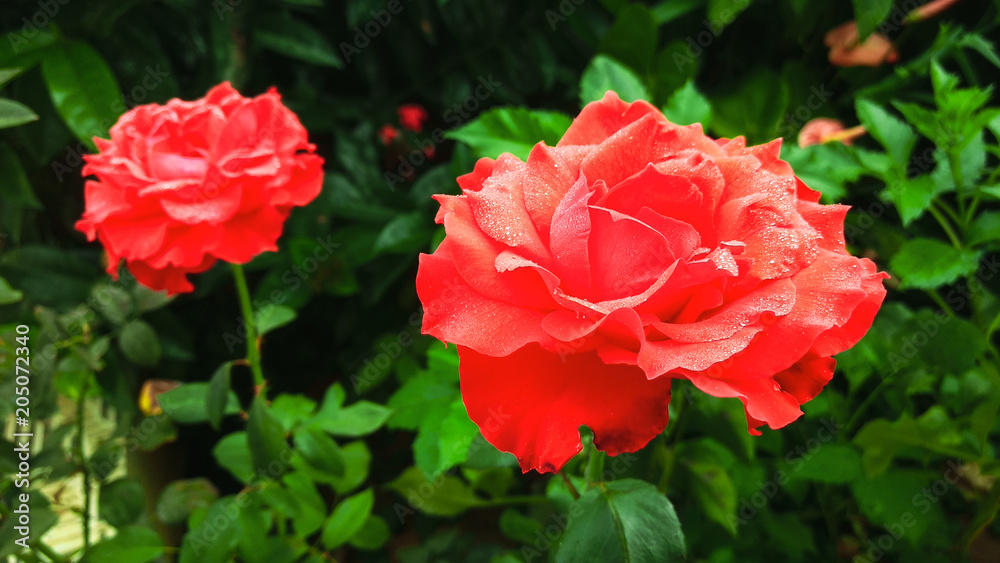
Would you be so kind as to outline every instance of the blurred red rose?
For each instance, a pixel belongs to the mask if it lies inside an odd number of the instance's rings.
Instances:
[[[173,294],[194,290],[185,275],[205,271],[218,260],[244,264],[261,252],[277,250],[276,242],[292,207],[305,205],[318,195],[322,182],[322,161],[296,116],[280,102],[280,97],[274,89],[253,99],[243,98],[227,82],[214,87],[203,99],[191,102],[173,99],[164,106],[153,104],[139,106],[124,114],[110,131],[111,140],[94,138],[100,152],[87,156],[83,174],[97,176],[85,185],[85,213],[75,226],[91,240],[100,240],[108,255],[108,272],[115,277],[121,260],[141,284]]]
[[[427,112],[421,105],[415,104],[407,104],[398,107],[397,112],[400,123],[406,129],[416,132],[420,132],[423,127],[423,123],[427,120],[428,116]]]
[[[830,48],[828,57],[830,62],[836,66],[847,67],[862,66],[877,67],[887,63],[895,63],[898,59],[898,55],[893,45],[886,37],[879,33],[871,33],[864,42],[860,42],[856,21],[850,21],[827,32],[824,38],[825,45]]]
[[[398,138],[400,134],[399,130],[389,124],[385,124],[376,132],[383,145],[388,145]]]
[[[536,144],[525,163],[510,154],[478,161],[473,172],[459,178],[462,196],[436,195],[447,235],[433,255],[421,255],[416,287],[425,309],[423,332],[458,345],[463,399],[471,417],[493,445],[516,456],[524,470],[555,471],[580,450],[579,425],[591,427],[597,447],[613,455],[638,450],[666,427],[672,378],[684,378],[711,395],[741,399],[752,432],[763,423],[778,429],[801,416],[800,405],[816,396],[833,375],[833,355],[855,344],[865,334],[886,293],[874,263],[847,254],[842,230],[847,206],[818,204],[819,194],[805,186],[779,156],[780,141],[746,148],[744,138],[712,140],[698,126],[671,125],[656,108],[645,102],[625,103],[610,91],[603,100],[587,105],[555,147]]]

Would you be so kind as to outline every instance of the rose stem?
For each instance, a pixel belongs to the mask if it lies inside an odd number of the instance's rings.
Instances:
[[[587,464],[585,470],[585,481],[589,487],[602,481],[604,465],[606,454],[598,449],[595,445],[591,444]]]
[[[566,485],[570,493],[574,500],[579,499],[580,495],[575,486],[564,472],[560,470],[559,473]]]
[[[266,398],[265,388],[266,384],[262,371],[260,363],[259,345],[254,317],[248,289],[242,265],[233,263],[231,265],[240,300],[241,309],[246,329],[247,359],[253,376],[256,395]]]

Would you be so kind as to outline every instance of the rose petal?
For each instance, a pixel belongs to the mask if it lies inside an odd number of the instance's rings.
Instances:
[[[484,354],[494,356],[505,356],[529,343],[542,342],[554,344],[554,340],[541,329],[541,322],[548,311],[517,306],[487,297],[475,290],[461,278],[452,259],[436,253],[432,255],[421,254],[416,283],[417,293],[424,306],[422,332],[434,336],[440,340],[474,348]]]
[[[479,426],[485,438],[499,449],[516,455],[523,471],[556,472],[582,448],[578,428],[584,424],[593,431],[595,446],[612,455],[637,451],[662,432],[667,422],[671,383],[668,378],[649,382],[637,367],[605,365],[594,352],[562,356],[546,352],[536,345],[530,345],[505,357],[493,358],[463,346],[459,346],[462,395],[471,419]]]

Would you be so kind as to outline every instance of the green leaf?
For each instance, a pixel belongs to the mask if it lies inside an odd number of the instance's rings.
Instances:
[[[913,178],[900,179],[890,183],[888,192],[900,215],[904,227],[909,225],[918,218],[930,207],[934,197],[943,192],[940,185],[931,175],[923,175]]]
[[[962,276],[971,275],[977,268],[979,261],[979,253],[967,250],[960,250],[936,239],[920,238],[906,240],[889,262],[890,271],[901,278],[900,289],[933,289],[953,282]]]
[[[160,557],[165,551],[163,541],[155,531],[147,527],[141,526],[130,526],[118,530],[117,534],[112,538],[93,545],[85,554],[84,560],[89,563],[99,563],[111,561],[118,563],[145,563]]]
[[[295,310],[285,306],[279,305],[273,305],[255,313],[256,326],[258,335],[261,336],[273,330],[290,323],[298,316]]]
[[[905,334],[910,334],[910,338],[903,337],[903,346],[897,350],[905,355],[912,350],[905,348],[907,341],[919,349],[920,364],[938,373],[961,373],[975,365],[977,356],[989,348],[981,330],[967,320],[960,318],[952,318],[942,311],[934,313],[925,310],[919,312],[907,322],[903,329]],[[889,356],[893,360],[899,361],[897,357]]]
[[[235,547],[241,531],[237,516],[242,509],[237,499],[244,500],[246,495],[236,497],[230,496],[224,497],[213,503],[196,524],[194,524],[184,536],[179,555],[179,563],[223,563],[229,560],[230,553]]]
[[[289,432],[311,416],[316,407],[315,401],[301,395],[281,394],[272,401],[271,407],[272,415],[279,420],[286,432]]]
[[[99,496],[99,516],[107,523],[117,528],[121,528],[135,523],[145,510],[144,494],[142,487],[138,482],[131,479],[119,479],[102,484]]]
[[[706,12],[707,20],[710,24],[710,30],[717,36],[727,26],[735,20],[738,15],[750,6],[752,0],[708,0]]]
[[[207,422],[209,418],[207,408],[210,389],[210,383],[200,382],[185,383],[158,396],[158,402],[166,415],[173,420],[182,424],[193,424]],[[242,411],[235,393],[229,391],[224,414],[236,414]]]
[[[230,383],[232,362],[225,362],[217,369],[211,378],[208,386],[205,398],[206,400],[205,404],[206,416],[211,425],[215,430],[219,430],[223,418],[226,413],[226,408],[229,402],[230,392]]]
[[[318,430],[310,429],[300,429],[295,434],[294,438],[296,447],[308,463],[316,469],[337,477],[344,477],[346,469],[346,464],[343,453],[335,441],[326,434]]]
[[[198,478],[172,481],[163,489],[155,509],[156,517],[165,524],[179,524],[185,522],[196,509],[208,509],[219,497],[218,489],[206,478],[200,477]]]
[[[505,107],[490,110],[482,114],[476,119],[457,129],[446,133],[447,137],[467,144],[482,157],[496,158],[502,153],[510,153],[524,160],[535,145],[543,141],[550,146],[554,146],[573,122],[571,118],[559,112],[532,110],[515,107]]]
[[[13,127],[38,120],[39,116],[27,106],[16,101],[4,98],[0,98],[0,129]]]
[[[387,543],[391,536],[391,532],[385,520],[377,515],[370,515],[359,530],[353,535],[349,541],[350,545],[359,549],[370,551],[380,550]]]
[[[338,68],[343,68],[344,64],[340,57],[322,34],[310,25],[290,17],[270,18],[267,27],[258,27],[254,34],[254,38],[259,45],[272,51],[313,64]]]
[[[164,306],[174,299],[174,296],[167,295],[166,291],[156,291],[137,283],[132,290],[136,306],[139,311],[146,312],[155,310]]]
[[[656,22],[657,26],[661,26],[677,19],[689,13],[699,7],[703,4],[703,0],[662,0],[652,7],[652,12]]]
[[[889,114],[886,110],[869,100],[859,99],[856,103],[856,113],[868,132],[886,149],[899,170],[905,171],[910,154],[917,139],[917,135],[907,123]]]
[[[677,456],[681,466],[687,469],[690,479],[690,486],[699,505],[708,518],[714,521],[727,530],[735,538],[737,531],[736,527],[737,491],[728,473],[732,463],[732,456],[720,445],[708,438],[692,442],[688,442],[678,449]]]
[[[8,282],[4,278],[0,277],[0,305],[6,305],[18,302],[23,298],[23,292],[12,288]]]
[[[287,473],[282,480],[290,497],[294,502],[295,506],[292,512],[292,517],[295,534],[301,537],[306,537],[312,535],[321,528],[327,511],[325,502],[317,489],[314,481],[301,471]]]
[[[107,138],[109,129],[126,109],[118,83],[104,59],[88,44],[76,41],[61,40],[47,50],[42,61],[42,72],[54,106],[70,130],[92,150],[96,148],[92,140],[94,136]]]
[[[370,515],[374,502],[374,491],[370,488],[362,492],[345,499],[337,505],[323,527],[322,536],[322,543],[329,549],[333,549],[345,543],[361,530]]]
[[[672,122],[681,125],[689,125],[695,123],[708,124],[711,117],[711,103],[697,89],[693,81],[689,80],[685,85],[674,93],[668,102],[667,106],[663,108],[664,115]]]
[[[440,408],[425,419],[420,428],[418,436],[413,445],[415,464],[431,478],[467,460],[470,446],[479,433],[479,428],[470,420],[461,397],[456,397],[448,407]]]
[[[404,429],[414,431],[418,429],[431,413],[446,413],[451,404],[459,394],[457,377],[452,380],[443,378],[436,372],[429,370],[420,372],[415,376],[405,382],[391,397],[388,402],[388,407],[393,408],[393,413],[386,425],[391,429]],[[454,374],[457,376],[457,369],[456,365]]]
[[[633,102],[637,100],[650,100],[651,96],[642,80],[634,72],[624,65],[605,55],[597,55],[591,61],[583,73],[580,83],[580,95],[581,105],[603,99],[606,92],[613,91],[623,100],[627,102]]]
[[[649,71],[657,44],[657,25],[653,14],[647,7],[633,3],[627,5],[616,14],[615,21],[605,34],[600,43],[599,51],[623,63],[637,73],[644,74]]]
[[[907,122],[915,127],[923,135],[937,144],[944,145],[947,132],[938,115],[932,111],[913,103],[906,103],[893,100],[892,104],[903,116]]]
[[[789,101],[788,86],[779,74],[767,68],[759,68],[734,87],[728,88],[724,94],[713,99],[713,129],[723,136],[732,137],[743,135],[752,143],[769,141],[774,138]]]
[[[685,548],[680,523],[670,501],[651,484],[633,479],[626,479],[609,482],[586,491],[571,505],[567,515],[567,525],[554,557],[555,563],[566,563],[582,561],[600,561],[604,563],[669,563],[685,561]]]
[[[433,224],[424,213],[418,212],[401,214],[386,224],[379,234],[374,244],[374,251],[379,254],[386,253],[410,253],[424,248],[433,231]]]
[[[809,187],[822,193],[826,201],[837,202],[844,198],[848,192],[847,185],[856,181],[865,170],[852,155],[849,148],[839,143],[820,144],[800,147],[796,143],[786,142],[781,146],[781,158],[791,165],[797,177]]]
[[[537,533],[543,533],[543,526],[536,520],[524,515],[512,508],[508,508],[500,515],[499,522],[499,528],[507,537],[521,544],[530,545],[534,543]]]
[[[942,475],[937,472],[909,470],[893,470],[871,480],[859,480],[852,484],[852,492],[862,513],[874,524],[882,526],[898,535],[902,529],[906,541],[912,545],[940,545],[943,539],[945,547],[950,542],[947,523],[934,484]]]
[[[2,68],[0,71],[0,87],[2,87],[15,78],[24,72],[25,68]]]
[[[958,44],[963,47],[971,49],[977,52],[995,66],[1000,69],[1000,60],[993,44],[977,33],[965,32]]]
[[[213,447],[212,454],[218,464],[227,470],[241,482],[247,483],[251,481],[254,471],[246,432],[241,431],[229,434],[224,437]]]
[[[655,67],[653,72],[651,90],[657,93],[657,99],[672,94],[681,88],[689,81],[693,81],[697,73],[700,61],[701,48],[693,42],[690,44],[680,40],[675,40],[664,46],[656,56]]]
[[[371,461],[371,454],[365,442],[360,440],[345,444],[341,449],[346,466],[345,475],[341,478],[335,478],[327,480],[338,494],[345,494],[356,489],[364,483],[368,477]]]
[[[890,13],[893,4],[892,0],[852,0],[853,7],[858,29],[859,40],[864,41]]]
[[[6,143],[0,146],[0,196],[3,200],[5,205],[18,206],[34,210],[42,209],[42,205],[35,196],[31,183],[18,156]]]
[[[124,325],[118,339],[118,344],[125,357],[134,363],[144,367],[154,367],[159,363],[162,351],[159,339],[154,329],[147,322],[140,320],[134,320]]]
[[[285,439],[283,428],[274,416],[270,413],[270,409],[262,397],[256,395],[250,408],[247,423],[247,438],[253,467],[257,475],[277,478],[288,469],[285,457],[289,449]]]
[[[141,448],[144,451],[150,451],[154,450],[163,444],[176,440],[177,436],[176,427],[171,420],[167,416],[159,415],[160,416],[144,417],[137,421],[133,427],[135,429],[140,429],[141,431],[131,433],[128,438],[130,448],[135,447]],[[150,425],[144,424],[148,421]]]
[[[992,211],[986,211],[979,214],[970,226],[967,232],[967,238],[968,244],[973,246],[987,243],[1000,241],[1000,212]],[[3,294],[2,287],[2,282],[0,282],[0,297]],[[1000,189],[1000,185],[996,188]],[[0,300],[2,303],[2,296]]]
[[[311,427],[318,428],[337,436],[358,437],[372,433],[382,426],[392,413],[391,409],[381,405],[367,401],[359,401],[347,407],[343,407],[326,399],[320,409],[307,424]]]
[[[487,504],[486,502],[475,494],[472,488],[459,478],[448,475],[440,475],[432,481],[417,467],[410,467],[394,480],[385,486],[397,492],[407,500],[411,509],[415,509],[427,514],[441,516],[454,516],[462,513],[469,509]]]
[[[116,284],[110,283],[103,283],[96,285],[92,288],[90,303],[104,318],[116,325],[122,325],[127,321],[133,311],[132,298],[128,291]]]
[[[965,459],[976,459],[977,455],[968,447],[963,445],[963,438],[953,421],[949,420],[943,406],[935,405],[916,420],[905,413],[893,423],[884,419],[876,419],[865,425],[853,438],[853,442],[863,449],[862,464],[866,475],[872,477],[885,473],[894,457],[905,454],[909,457],[921,459],[931,453]]]
[[[824,443],[818,449],[791,461],[791,468],[789,472],[792,478],[832,484],[845,484],[862,477],[862,466],[861,457],[857,450],[851,446],[832,443]]]

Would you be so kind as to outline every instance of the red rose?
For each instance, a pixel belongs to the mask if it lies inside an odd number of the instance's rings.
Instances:
[[[780,140],[748,148],[743,138],[716,141],[704,135],[699,125],[683,127],[669,123],[657,109],[645,102],[626,104],[611,92],[603,100],[587,105],[555,148],[536,144],[525,163],[510,154],[478,161],[474,171],[458,179],[464,194],[435,196],[442,205],[437,218],[448,234],[433,255],[421,255],[416,287],[425,309],[423,331],[459,346],[462,394],[469,413],[492,445],[516,455],[524,470],[555,471],[581,449],[578,426],[591,427],[597,447],[613,455],[638,450],[665,428],[672,378],[687,378],[702,390],[719,397],[738,397],[744,404],[752,433],[757,426],[783,427],[801,415],[800,405],[816,396],[833,375],[833,355],[855,344],[865,334],[886,293],[874,263],[846,253],[842,226],[847,206],[818,204],[819,194],[805,186],[779,157]]]
[[[405,104],[397,108],[397,112],[399,119],[401,125],[405,128],[418,133],[422,130],[423,124],[427,119],[428,115],[425,109],[420,104]]]
[[[388,124],[384,124],[377,132],[379,138],[383,145],[388,145],[399,137],[400,133],[396,128]]]
[[[172,294],[194,290],[185,275],[205,271],[218,260],[244,264],[261,252],[277,250],[276,242],[292,207],[306,204],[318,195],[322,182],[322,161],[296,116],[282,104],[275,89],[253,99],[243,98],[226,82],[210,90],[205,98],[190,103],[175,99],[162,106],[154,104],[139,106],[124,114],[110,132],[111,141],[95,138],[99,153],[87,156],[83,174],[96,176],[98,180],[88,180],[85,187],[85,213],[75,228],[103,244],[108,256],[108,272],[115,277],[121,259],[130,271],[143,285]]]

